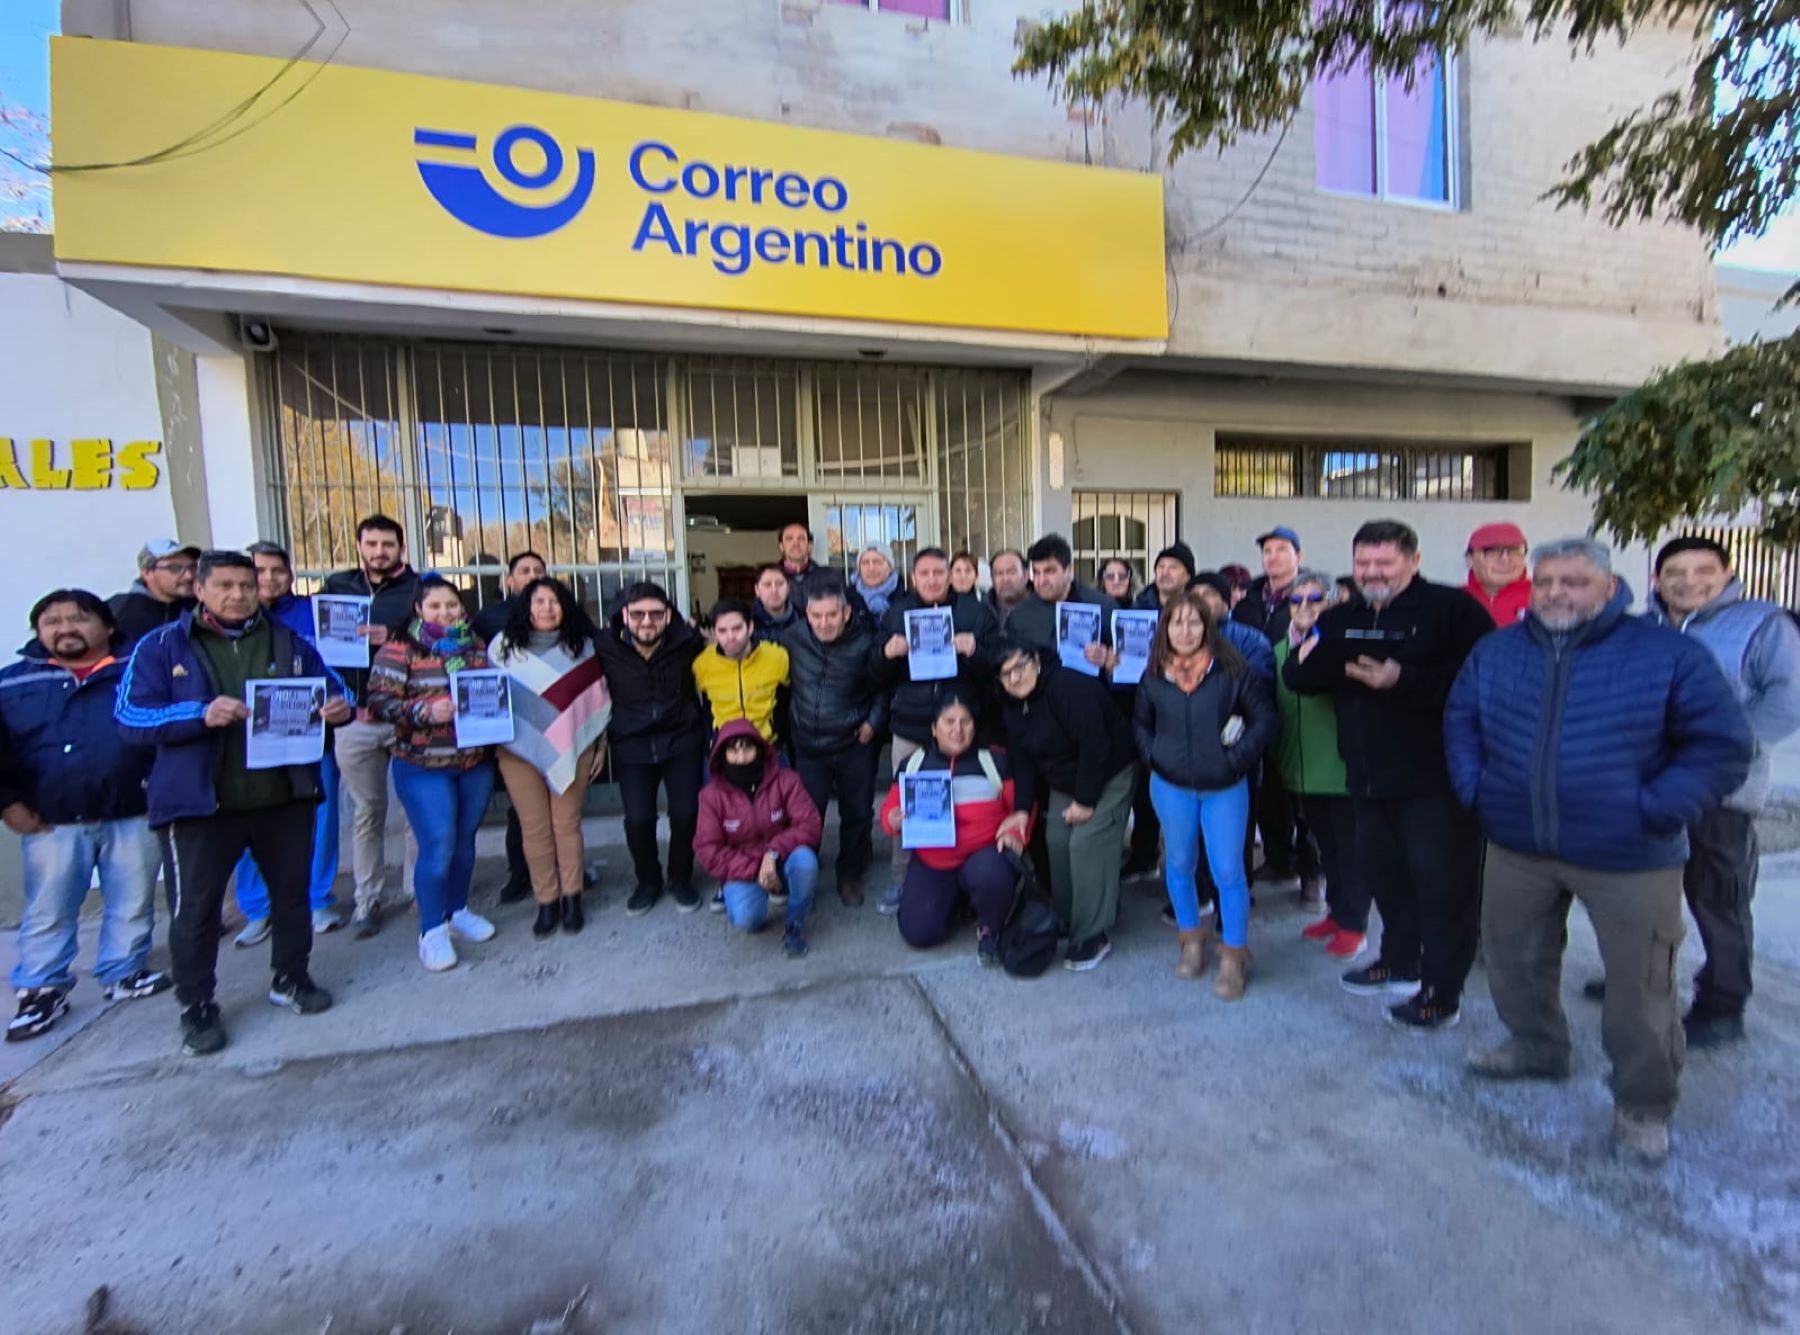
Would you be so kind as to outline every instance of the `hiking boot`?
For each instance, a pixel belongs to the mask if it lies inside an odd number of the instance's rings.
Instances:
[[[1682,1019],[1688,1049],[1711,1049],[1740,1041],[1746,1036],[1742,1013],[1721,1013],[1705,1010],[1696,1004]]]
[[[577,934],[585,927],[584,895],[579,894],[563,897],[561,904],[561,920],[562,930],[568,934]]]
[[[103,987],[103,997],[112,1001],[144,998],[160,994],[173,986],[172,978],[158,971],[142,969]]]
[[[234,939],[234,948],[248,948],[256,946],[270,937],[272,929],[270,917],[264,916],[247,920],[245,925]]]
[[[1223,1001],[1234,1002],[1242,999],[1247,981],[1249,953],[1246,947],[1220,946],[1219,951],[1219,962],[1214,989],[1215,996]]]
[[[1389,1022],[1413,1034],[1422,1035],[1456,1026],[1460,1021],[1460,1008],[1458,999],[1442,997],[1433,987],[1422,987],[1414,997],[1390,1008],[1387,1013]]]
[[[809,947],[801,924],[797,922],[790,922],[785,925],[782,941],[782,950],[787,957],[796,959],[804,957],[808,952]]]
[[[1533,1056],[1511,1040],[1468,1058],[1467,1068],[1472,1075],[1494,1081],[1529,1080],[1567,1080],[1571,1074],[1571,1062],[1566,1054],[1559,1059]]]
[[[446,925],[453,935],[474,943],[481,943],[492,939],[496,933],[496,926],[484,916],[464,908],[456,911],[449,916]]]
[[[1203,975],[1205,967],[1204,949],[1207,933],[1203,928],[1179,932],[1180,951],[1175,973],[1180,980],[1197,980]]]
[[[1328,914],[1303,928],[1301,934],[1303,939],[1323,943],[1329,941],[1340,931],[1333,917]]]
[[[419,953],[422,965],[429,971],[442,972],[455,967],[459,961],[447,924],[426,931],[419,937]]]
[[[23,1041],[46,1033],[69,1009],[66,993],[62,989],[51,987],[32,988],[18,991],[19,1005],[16,1015],[9,1023],[6,1035],[7,1042]]]
[[[356,906],[351,922],[351,934],[354,939],[363,940],[370,939],[380,932],[382,924],[382,910],[379,903]]]
[[[998,936],[992,929],[983,927],[977,930],[977,954],[978,962],[981,967],[994,967],[1001,963]]]
[[[1661,1165],[1667,1158],[1669,1151],[1669,1130],[1667,1117],[1615,1108],[1612,1141],[1615,1155],[1639,1163],[1652,1166]]]
[[[853,908],[863,907],[865,899],[860,876],[839,877],[837,892],[843,906]]]
[[[877,912],[884,916],[895,916],[899,911],[902,893],[902,884],[898,882],[893,882],[884,893],[877,904]]]
[[[1103,932],[1085,941],[1073,944],[1069,947],[1064,963],[1066,968],[1077,972],[1090,971],[1098,967],[1111,953],[1112,947],[1107,935]]]
[[[329,1009],[332,1004],[331,994],[315,984],[305,972],[275,976],[268,996],[271,1004],[288,1008],[298,1014],[306,1015],[317,1014]]]
[[[1603,1002],[1605,998],[1606,986],[1604,978],[1587,981],[1582,988],[1582,994],[1585,999],[1596,1002]]]
[[[188,1055],[197,1056],[212,1055],[222,1050],[227,1045],[227,1035],[221,1021],[219,1009],[213,1001],[206,1001],[191,1006],[182,1012],[180,1019],[183,1052]]]
[[[343,926],[343,917],[334,907],[324,906],[312,911],[312,929],[315,935],[324,935],[337,930]]]
[[[1419,981],[1416,975],[1410,976],[1400,974],[1379,959],[1370,965],[1344,974],[1341,979],[1341,986],[1353,995],[1411,997],[1419,991]]]
[[[701,907],[699,896],[691,884],[677,883],[671,887],[671,896],[679,913],[688,914],[696,911]]]
[[[1347,962],[1360,958],[1367,948],[1367,939],[1365,933],[1339,929],[1325,946],[1325,953],[1331,958]]]
[[[1300,887],[1300,901],[1302,909],[1310,911],[1318,911],[1325,906],[1324,883],[1320,876],[1302,876]]]
[[[638,885],[628,900],[625,911],[628,917],[640,917],[652,910],[660,898],[660,889],[644,885]]]

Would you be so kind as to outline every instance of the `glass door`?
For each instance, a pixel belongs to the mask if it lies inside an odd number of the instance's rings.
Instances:
[[[886,543],[904,579],[916,551],[935,542],[935,521],[929,496],[918,495],[815,493],[809,495],[809,521],[815,537],[815,560],[849,575],[854,569],[858,555],[867,543]]]

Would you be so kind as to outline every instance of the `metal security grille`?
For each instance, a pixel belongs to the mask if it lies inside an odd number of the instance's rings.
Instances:
[[[987,552],[1026,538],[1029,480],[1023,375],[896,366],[643,356],[574,349],[395,341],[282,330],[277,353],[259,364],[268,413],[270,511],[306,588],[327,572],[356,564],[355,525],[365,514],[385,512],[404,524],[414,566],[438,570],[472,590],[480,603],[500,596],[507,557],[532,549],[594,609],[609,605],[626,582],[649,577],[675,592],[684,584],[683,491],[809,493],[838,549],[880,537],[906,553],[932,543]]]
[[[1144,492],[1078,491],[1072,492],[1072,546],[1078,578],[1096,584],[1101,563],[1115,556],[1131,563],[1140,585],[1148,580],[1153,555],[1176,540],[1178,535],[1179,493],[1171,491]]]
[[[1510,499],[1508,463],[1513,444],[1449,445],[1346,441],[1322,442],[1220,435],[1215,452],[1215,495],[1221,497],[1473,501]]]
[[[1681,536],[1698,536],[1720,543],[1730,554],[1732,572],[1742,581],[1746,596],[1771,600],[1788,609],[1800,609],[1800,550],[1764,540],[1751,526],[1683,529]]]

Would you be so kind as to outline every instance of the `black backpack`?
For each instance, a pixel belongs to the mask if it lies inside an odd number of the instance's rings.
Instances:
[[[1029,860],[1019,854],[1007,853],[1015,872],[1015,897],[1011,912],[999,935],[1000,960],[1005,972],[1013,977],[1034,978],[1044,973],[1054,961],[1059,941],[1066,931],[1053,905],[1042,893]]]

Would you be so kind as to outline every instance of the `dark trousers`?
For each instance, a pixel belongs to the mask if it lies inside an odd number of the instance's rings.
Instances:
[[[823,819],[829,802],[835,796],[838,804],[839,838],[836,872],[839,885],[862,876],[871,858],[874,783],[880,749],[872,742],[867,745],[855,743],[835,753],[798,753],[796,768],[805,789]]]
[[[213,1000],[223,904],[232,871],[247,849],[267,882],[272,941],[271,964],[276,976],[306,972],[312,943],[309,884],[316,804],[292,801],[279,807],[175,821],[161,829],[166,876],[174,901],[168,944],[177,998],[183,1008]]]
[[[1683,891],[1705,949],[1705,963],[1695,977],[1694,1010],[1701,1015],[1734,1016],[1742,1013],[1751,993],[1753,943],[1752,902],[1759,870],[1759,845],[1753,816],[1721,807],[1702,817],[1689,831],[1690,856],[1683,873]]]
[[[1326,885],[1326,898],[1330,917],[1340,928],[1360,934],[1366,930],[1371,900],[1369,889],[1355,854],[1355,815],[1353,802],[1349,797],[1306,794],[1299,798],[1307,832],[1316,843]]]
[[[959,895],[966,895],[974,907],[978,924],[997,933],[1004,925],[1013,901],[1017,879],[1011,863],[993,847],[984,847],[971,854],[957,870],[937,870],[926,866],[915,852],[911,857],[903,881],[897,921],[901,936],[911,947],[926,948],[938,945],[950,936],[955,922],[955,910]]]
[[[613,772],[621,791],[626,839],[638,885],[659,891],[665,886],[656,843],[657,797],[659,786],[666,792],[670,829],[668,883],[682,886],[692,882],[699,793],[704,780],[705,752],[701,746],[657,762],[629,763],[613,760]]]
[[[509,880],[523,885],[530,881],[530,872],[525,856],[522,830],[516,808],[509,801],[505,837],[505,851]]]
[[[1132,810],[1132,829],[1126,866],[1131,873],[1143,873],[1154,869],[1157,863],[1159,844],[1162,832],[1160,823],[1150,798],[1147,777],[1139,784],[1134,795]]]
[[[1476,952],[1479,905],[1476,882],[1480,843],[1473,819],[1449,794],[1353,800],[1357,862],[1383,919],[1380,959],[1402,977],[1416,977],[1451,1002],[1458,998]]]
[[[1264,763],[1260,783],[1253,790],[1254,821],[1261,834],[1266,874],[1269,879],[1284,879],[1289,876],[1313,877],[1319,874],[1320,851],[1315,849],[1301,818],[1303,806],[1286,790],[1274,763]]]

